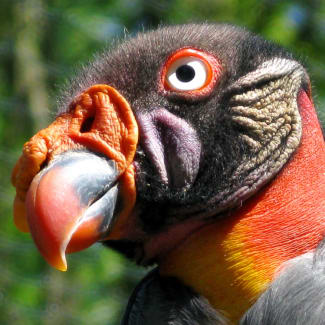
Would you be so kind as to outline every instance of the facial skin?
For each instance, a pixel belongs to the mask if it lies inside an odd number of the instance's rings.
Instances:
[[[254,70],[263,63],[274,57],[291,60],[291,55],[274,45],[245,31],[232,26],[222,25],[199,25],[194,28],[187,26],[169,27],[148,33],[126,41],[109,52],[105,52],[93,63],[83,71],[77,80],[72,81],[72,87],[63,97],[61,103],[68,102],[83,89],[95,83],[107,83],[118,89],[128,101],[140,125],[140,141],[134,161],[136,167],[137,201],[141,208],[140,218],[147,231],[157,231],[166,224],[173,223],[180,219],[205,215],[209,216],[217,214],[228,208],[237,206],[243,198],[237,192],[246,185],[245,180],[249,173],[248,171],[237,172],[239,167],[258,155],[258,149],[240,134],[246,132],[252,138],[256,137],[248,126],[235,120],[234,116],[241,115],[233,109],[236,104],[236,96],[246,93],[251,88],[259,88],[261,92],[272,92],[272,85],[267,91],[267,86],[270,80],[263,80],[256,84],[247,84],[243,90],[235,82]],[[167,122],[157,125],[158,122],[151,122],[156,129],[157,137],[161,143],[164,159],[170,162],[168,155],[180,158],[183,147],[186,153],[193,149],[198,156],[194,164],[200,166],[191,179],[190,183],[183,186],[174,186],[177,176],[172,175],[169,183],[164,182],[150,154],[150,149],[145,140],[147,130],[141,126],[145,118],[150,119],[158,110],[166,111],[182,121],[187,126],[195,131],[195,140],[201,148],[196,144],[188,148],[183,144],[177,147],[170,144],[171,140],[168,136],[170,126]],[[221,65],[218,80],[209,94],[187,94],[163,89],[161,83],[161,72],[168,58],[180,49],[188,47],[201,50],[215,57]],[[298,82],[299,86],[305,82],[304,77]],[[291,72],[290,61],[287,69],[286,73]],[[61,104],[60,111],[64,110],[65,105]],[[250,102],[242,105],[249,108]],[[238,198],[228,199],[233,194]],[[266,70],[272,67],[271,62]],[[258,182],[259,174],[254,182]]]
[[[308,90],[308,78],[302,66],[298,63],[284,50],[242,29],[227,25],[202,25],[173,26],[142,34],[123,42],[110,51],[105,51],[83,70],[78,77],[70,82],[70,88],[64,91],[59,104],[59,116],[72,113],[76,98],[86,89],[97,84],[108,84],[121,94],[130,107],[139,129],[139,139],[132,164],[135,171],[136,201],[131,219],[135,229],[124,232],[118,239],[119,243],[105,243],[117,248],[129,242],[135,247],[141,247],[141,255],[145,255],[144,243],[168,231],[173,231],[180,225],[181,238],[207,222],[225,217],[255,193],[276,175],[298,146],[301,135],[301,124],[297,103],[297,95],[300,89]],[[190,67],[192,72],[182,76],[177,67]],[[156,250],[143,260],[152,260],[160,252]],[[77,150],[95,151],[85,145]],[[200,80],[200,73],[206,73],[206,79]],[[195,77],[197,73],[199,86],[195,88]],[[92,129],[91,120],[84,131]],[[194,86],[187,86],[193,80]],[[190,78],[182,83],[182,78]]]

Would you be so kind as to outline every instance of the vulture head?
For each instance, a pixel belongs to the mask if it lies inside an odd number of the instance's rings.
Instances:
[[[305,68],[286,50],[241,28],[222,24],[191,24],[158,28],[126,40],[100,55],[84,69],[63,93],[55,121],[24,145],[23,153],[14,169],[12,179],[17,191],[14,207],[15,222],[19,229],[30,232],[40,252],[51,265],[61,270],[67,269],[65,254],[84,249],[99,240],[142,265],[158,264],[158,268],[138,288],[126,316],[125,324],[134,324],[129,320],[134,310],[134,304],[152,314],[151,301],[160,306],[176,299],[176,293],[184,292],[184,297],[196,297],[210,312],[217,311],[236,322],[267,287],[285,261],[314,249],[323,237],[325,192],[325,156],[323,135],[312,103],[310,82]],[[176,290],[174,297],[164,292],[166,287]],[[139,295],[148,299],[147,303],[136,302]],[[178,283],[161,285],[167,278]],[[177,306],[190,302],[184,298]]]

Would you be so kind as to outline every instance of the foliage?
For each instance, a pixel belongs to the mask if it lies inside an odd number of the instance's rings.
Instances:
[[[66,274],[53,270],[45,263],[36,250],[28,234],[19,233],[12,224],[12,203],[14,191],[10,184],[10,172],[26,140],[39,129],[45,126],[53,114],[56,96],[68,76],[75,73],[78,66],[85,63],[97,51],[111,44],[114,39],[162,24],[196,21],[224,21],[241,25],[281,44],[293,51],[305,61],[313,81],[317,107],[323,107],[320,113],[324,122],[325,115],[325,2],[320,0],[298,1],[264,0],[178,0],[170,1],[148,0],[74,1],[60,0],[2,0],[0,6],[0,195],[0,259],[1,263],[0,284],[0,324],[118,324],[122,310],[133,287],[146,271],[136,267],[117,254],[98,245],[78,254],[69,256],[70,269]]]

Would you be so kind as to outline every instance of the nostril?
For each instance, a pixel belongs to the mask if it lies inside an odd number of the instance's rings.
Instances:
[[[91,117],[87,117],[83,122],[80,128],[80,133],[85,133],[90,131],[92,127],[93,121],[94,123],[95,117],[93,116],[89,116]]]

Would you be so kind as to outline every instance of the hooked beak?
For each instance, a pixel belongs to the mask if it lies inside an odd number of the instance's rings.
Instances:
[[[26,201],[27,221],[33,238],[39,250],[47,262],[54,267],[64,272],[67,268],[65,254],[82,250],[106,236],[111,226],[118,193],[116,181],[119,173],[114,162],[90,153],[82,152],[68,152],[58,157],[45,169],[34,178],[27,193]]]
[[[131,109],[124,97],[113,88],[106,85],[95,85],[84,92],[73,101],[68,112],[61,115],[47,128],[39,132],[24,145],[23,153],[13,171],[12,180],[17,192],[14,204],[15,223],[21,231],[30,231],[40,252],[49,264],[62,271],[67,269],[65,254],[85,249],[97,241],[113,238],[119,238],[121,233],[128,223],[128,218],[134,206],[136,194],[134,175],[133,161],[138,139],[138,130],[135,118]],[[119,198],[119,209],[114,209]]]

